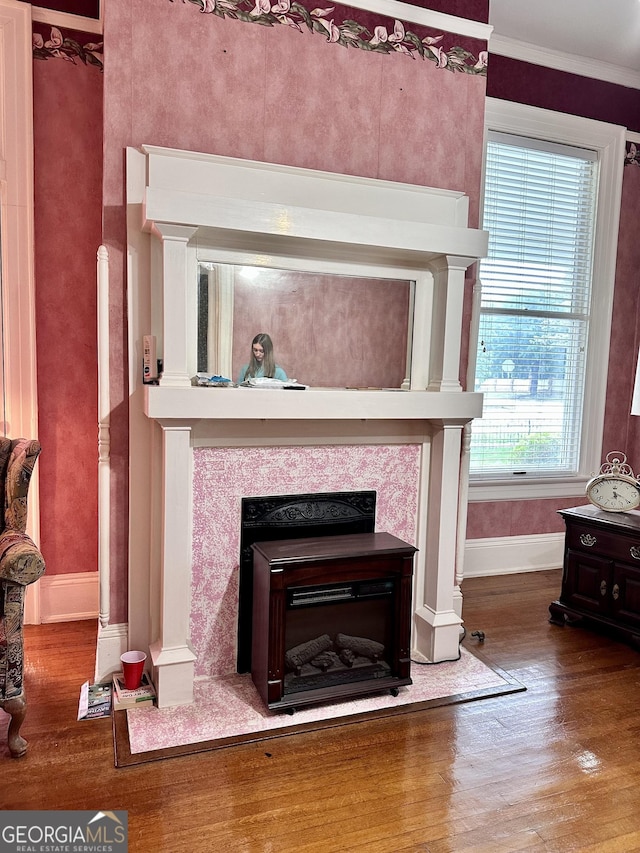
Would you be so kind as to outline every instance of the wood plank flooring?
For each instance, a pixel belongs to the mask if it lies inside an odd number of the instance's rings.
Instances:
[[[527,685],[526,692],[234,747],[210,753],[115,769],[110,719],[76,722],[79,686],[92,677],[96,634],[94,622],[26,627],[28,715],[22,731],[31,745],[24,759],[10,759],[4,739],[8,718],[0,711],[0,807],[4,809],[128,809],[130,851],[256,853],[513,853],[520,851],[603,853],[640,851],[640,653],[595,631],[550,625],[547,606],[560,592],[560,571],[466,580],[463,585],[466,646],[478,646],[471,632],[484,631],[483,656]]]

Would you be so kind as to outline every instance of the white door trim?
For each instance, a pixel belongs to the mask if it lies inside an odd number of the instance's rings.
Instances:
[[[1,277],[2,284],[4,415],[0,414],[0,430],[11,437],[38,438],[35,330],[33,133],[32,34],[31,5],[14,0],[0,0],[0,232],[2,236]],[[39,544],[39,487],[37,465],[30,482],[29,499],[28,534]],[[39,584],[34,584],[27,597],[25,623],[40,622]]]

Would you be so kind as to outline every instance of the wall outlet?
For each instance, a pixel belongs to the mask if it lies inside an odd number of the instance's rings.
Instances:
[[[143,338],[143,382],[152,382],[158,379],[158,366],[156,352],[156,338],[152,335],[145,335]]]

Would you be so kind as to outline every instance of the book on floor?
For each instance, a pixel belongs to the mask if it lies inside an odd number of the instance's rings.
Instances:
[[[113,674],[113,703],[115,709],[123,709],[150,706],[154,704],[156,696],[155,688],[147,673],[143,671],[141,685],[135,689],[127,689],[124,682],[123,672]]]
[[[112,683],[108,682],[104,682],[91,684],[87,680],[81,687],[77,720],[82,720],[95,719],[111,715],[113,692]]]

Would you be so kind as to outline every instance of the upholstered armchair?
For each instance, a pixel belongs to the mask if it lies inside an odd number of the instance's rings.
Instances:
[[[39,578],[45,572],[45,563],[38,548],[26,533],[27,509],[27,494],[34,466],[41,449],[37,440],[0,438],[0,495],[4,496],[3,510],[0,514],[0,706],[10,717],[8,732],[8,748],[13,757],[21,757],[27,751],[27,743],[18,732],[25,718],[27,706],[23,685],[23,621],[26,586]]]

